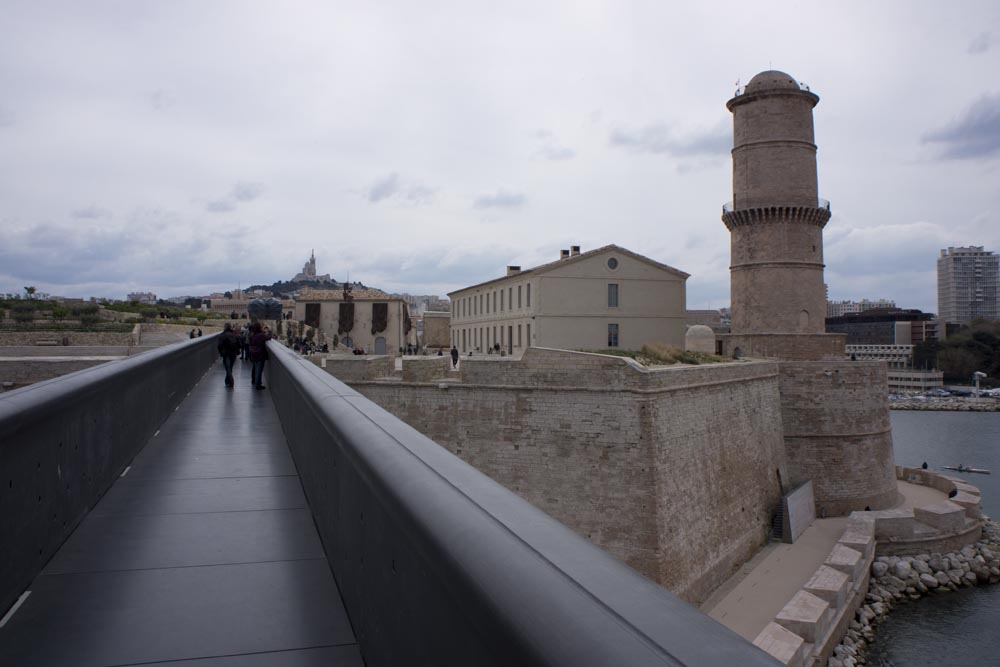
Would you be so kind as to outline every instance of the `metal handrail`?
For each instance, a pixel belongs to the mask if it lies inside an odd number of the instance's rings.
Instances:
[[[818,198],[816,208],[823,209],[831,212],[831,206],[830,201],[822,198]],[[729,201],[724,204],[722,208],[723,214],[730,213],[736,210],[734,201]]]

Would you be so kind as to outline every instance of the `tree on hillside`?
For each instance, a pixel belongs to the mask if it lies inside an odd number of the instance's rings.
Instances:
[[[1000,383],[1000,322],[995,321],[977,320],[968,327],[938,343],[937,365],[944,373],[946,380],[969,383],[973,372],[980,371],[987,373],[988,377],[984,383],[991,386]],[[933,346],[918,345],[921,355],[929,352]],[[917,357],[917,348],[915,348],[915,366]]]
[[[28,299],[33,299],[33,297],[36,292],[36,287],[32,286],[25,286],[24,289],[26,293]]]

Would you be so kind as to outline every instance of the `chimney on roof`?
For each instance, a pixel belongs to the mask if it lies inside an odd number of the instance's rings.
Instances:
[[[562,249],[560,252],[560,260],[565,259],[567,259],[570,255],[570,251],[567,249]]]
[[[575,256],[580,254],[580,246],[578,245],[573,245],[570,247],[571,255],[571,256]]]
[[[521,272],[521,267],[518,265],[507,265],[506,275],[509,276],[515,275]]]

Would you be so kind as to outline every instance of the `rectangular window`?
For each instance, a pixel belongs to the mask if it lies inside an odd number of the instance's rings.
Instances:
[[[526,287],[526,305],[529,309],[531,306],[531,285],[529,282]]]
[[[479,313],[483,313],[483,296],[484,295],[480,294],[478,299],[479,303]]]
[[[500,293],[500,311],[504,311],[504,294],[501,288]]]
[[[608,348],[618,347],[619,343],[619,325],[616,323],[608,323]]]
[[[522,287],[520,284],[518,287],[518,291],[517,295],[518,297],[517,301],[519,310],[522,306]]]
[[[617,308],[619,305],[619,290],[618,292],[619,285],[612,283],[608,285],[608,307]]]
[[[508,287],[508,307],[511,311],[513,308],[513,294],[512,287]]]
[[[496,326],[495,325],[492,329],[492,340],[494,344],[497,342]]]
[[[522,325],[519,324],[517,328],[517,345],[519,348],[522,347]]]
[[[494,291],[493,296],[493,311],[496,312],[497,308],[497,295],[496,291]]]
[[[526,332],[527,346],[530,347],[531,345],[531,327],[530,323],[526,325]]]

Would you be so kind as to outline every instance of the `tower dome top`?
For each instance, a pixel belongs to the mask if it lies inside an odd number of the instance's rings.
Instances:
[[[745,88],[745,93],[761,92],[765,90],[782,89],[799,90],[800,86],[796,80],[786,73],[774,70],[770,70],[759,73],[752,78]]]

